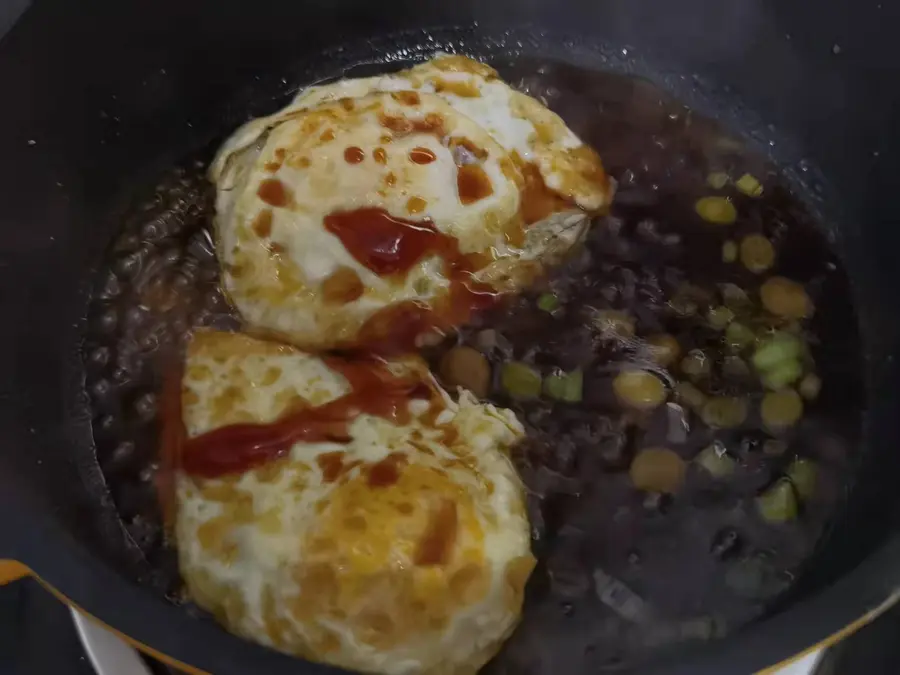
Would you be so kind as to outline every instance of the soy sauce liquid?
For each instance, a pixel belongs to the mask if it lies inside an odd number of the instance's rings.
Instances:
[[[798,575],[837,506],[851,473],[853,442],[858,432],[862,397],[856,324],[843,271],[805,208],[779,180],[775,169],[709,120],[699,117],[646,81],[522,57],[512,63],[494,63],[506,81],[547,103],[599,154],[619,187],[611,218],[597,220],[588,245],[593,246],[590,270],[579,269],[576,260],[558,274],[584,276],[584,293],[621,292],[623,269],[636,274],[673,267],[691,281],[749,283],[750,272],[721,262],[722,241],[757,231],[778,242],[777,272],[806,283],[818,307],[812,328],[821,341],[812,350],[825,388],[792,438],[790,452],[814,458],[821,464],[821,497],[792,525],[776,531],[759,526],[741,507],[751,486],[718,495],[690,486],[685,495],[651,504],[628,487],[623,470],[594,460],[597,448],[575,447],[572,467],[560,466],[558,457],[533,453],[519,464],[529,489],[535,551],[541,561],[528,586],[522,624],[488,669],[504,673],[570,673],[628,669],[678,644],[720,636],[758,616]],[[148,581],[177,601],[180,586],[172,548],[163,535],[154,486],[158,441],[158,393],[167,368],[193,327],[235,328],[240,325],[221,293],[212,242],[213,193],[203,174],[215,146],[199,151],[165,177],[125,217],[122,233],[111,245],[96,284],[85,343],[86,388],[91,398],[98,460],[126,529],[154,572]],[[754,175],[766,185],[762,199],[744,202],[735,194],[743,218],[730,228],[714,229],[697,222],[693,201],[711,193],[705,179],[713,171]],[[726,581],[730,569],[747,561],[760,561],[750,589],[738,594]],[[647,241],[647,221],[658,239],[674,234],[681,242],[674,260]],[[665,283],[658,294],[635,300],[648,320],[665,300]],[[580,415],[617,424],[615,414],[585,410]],[[518,410],[533,433],[541,433],[541,422]],[[550,413],[564,434],[569,422]],[[729,541],[735,531],[738,544],[721,556]],[[534,303],[534,292],[512,302]],[[502,317],[488,315],[481,321],[502,323]],[[604,233],[612,223],[617,234],[609,239]],[[535,349],[543,338],[535,327]]]

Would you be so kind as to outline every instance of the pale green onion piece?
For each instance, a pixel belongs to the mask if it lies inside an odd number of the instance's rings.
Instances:
[[[707,177],[706,182],[711,188],[719,190],[725,187],[728,183],[730,179],[727,173],[723,172],[712,172]]]
[[[734,223],[737,218],[737,210],[729,198],[717,196],[699,198],[695,204],[695,210],[702,219],[713,224],[728,225]]]
[[[734,321],[728,325],[725,334],[725,338],[728,345],[732,348],[739,351],[745,348],[754,342],[755,336],[752,330],[740,322]]]
[[[716,330],[723,330],[735,319],[735,314],[732,310],[725,306],[718,306],[710,309],[707,315],[707,318],[710,326]]]
[[[772,523],[784,523],[795,519],[798,514],[798,505],[794,487],[788,479],[782,478],[756,498],[756,505],[763,519]]]
[[[763,192],[763,188],[758,179],[747,172],[735,181],[736,188],[745,195],[756,198],[761,196]]]
[[[503,388],[513,399],[531,399],[539,397],[541,390],[542,379],[539,373],[524,363],[516,362],[510,362],[503,365],[501,369],[501,384]]]
[[[706,395],[694,385],[688,382],[680,381],[675,385],[675,392],[677,400],[693,411],[698,412],[701,410],[708,400]]]
[[[798,458],[793,461],[788,468],[786,474],[792,483],[798,495],[804,500],[808,500],[812,498],[815,492],[818,469],[815,463],[811,460]]]
[[[731,263],[735,262],[738,256],[738,246],[736,242],[731,240],[725,241],[722,246],[722,261],[726,263]]]
[[[552,374],[543,379],[543,388],[545,395],[555,400],[572,403],[577,403],[582,400],[583,378],[583,374],[581,370],[576,369],[568,373]]]
[[[551,293],[542,293],[537,300],[537,307],[543,311],[550,313],[557,309],[560,303],[558,297]]]
[[[775,391],[782,389],[798,380],[802,375],[802,366],[798,360],[794,359],[780,362],[770,369],[764,372],[762,376],[762,381],[766,388]]]
[[[769,371],[781,363],[798,359],[802,351],[802,343],[800,339],[793,335],[783,332],[778,332],[765,340],[755,351],[752,358],[755,368],[760,371]]]
[[[727,454],[725,446],[720,441],[715,441],[700,452],[693,461],[707,471],[713,477],[719,479],[724,478],[733,474],[736,468],[736,461]]]
[[[809,373],[803,378],[798,386],[799,393],[806,399],[811,401],[817,398],[821,390],[822,383],[820,377],[814,373]]]
[[[709,399],[701,410],[700,416],[704,423],[713,428],[732,428],[740,426],[746,419],[748,412],[747,402],[742,398],[721,396]]]

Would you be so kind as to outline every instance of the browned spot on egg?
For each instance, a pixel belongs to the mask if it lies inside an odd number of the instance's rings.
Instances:
[[[487,79],[497,78],[497,71],[485,64],[460,54],[455,54],[438,57],[432,60],[431,65],[436,68],[448,72],[463,72],[481,76]]]
[[[365,531],[367,528],[367,522],[364,516],[358,515],[353,515],[347,517],[344,521],[344,526],[350,530],[359,531]]]
[[[269,253],[275,255],[279,255],[285,252],[286,248],[281,244],[277,242],[273,242],[267,245],[267,249]]]
[[[275,178],[262,180],[256,193],[263,202],[275,207],[283,207],[289,204],[290,200],[290,193],[288,189],[281,181]]]
[[[477,164],[470,164],[458,167],[457,172],[457,185],[460,202],[464,205],[472,204],[493,194],[493,187],[490,178],[481,166]]]
[[[381,136],[380,136],[379,140],[380,142],[385,144],[389,143],[393,140],[391,136],[386,134]]]
[[[349,146],[344,151],[344,158],[347,163],[354,164],[360,164],[365,158],[365,152],[360,148],[356,146]]]
[[[441,499],[437,505],[430,514],[426,529],[419,543],[414,562],[421,566],[446,564],[457,537],[458,531],[458,517],[456,503],[450,499]]]
[[[422,199],[423,198],[417,196],[413,196],[408,199],[406,206],[407,211],[411,214],[417,214],[422,212],[426,208],[427,204],[426,200]]]
[[[352,98],[343,98],[339,100],[339,103],[343,109],[349,112],[355,110],[355,104]]]
[[[410,515],[414,512],[414,508],[412,504],[405,502],[400,502],[396,507],[398,512],[404,515]]]
[[[324,300],[329,303],[342,305],[357,300],[364,292],[364,286],[357,273],[351,267],[341,266],[322,282],[321,289]]]
[[[380,147],[376,147],[373,151],[373,158],[375,162],[382,165],[386,164],[387,154],[384,148]]]
[[[402,116],[381,114],[379,118],[380,124],[386,128],[399,135],[407,135],[415,132],[419,133],[432,134],[439,138],[443,138],[446,134],[443,117],[436,113],[429,113],[422,119],[412,119]]]
[[[414,91],[398,91],[391,94],[393,99],[405,105],[414,106],[420,104],[420,98],[418,93]]]
[[[330,142],[335,138],[335,134],[333,129],[329,128],[324,131],[320,136],[320,141],[325,142]]]
[[[368,485],[371,487],[387,487],[393,485],[398,481],[401,471],[401,465],[406,463],[406,454],[398,452],[393,452],[369,468],[368,475]]]
[[[481,93],[477,85],[471,79],[461,80],[446,80],[442,78],[435,78],[435,91],[438,93],[446,92],[464,98],[469,98],[480,97]]]
[[[436,160],[436,156],[433,151],[424,147],[418,146],[409,151],[409,158],[414,164],[424,165],[432,163]]]
[[[523,221],[528,225],[542,220],[551,214],[571,207],[565,200],[547,187],[537,168],[529,163],[520,167],[524,182],[521,192],[520,211]]]
[[[263,167],[268,171],[274,173],[282,166],[286,155],[286,152],[284,148],[276,148],[274,152],[274,160],[266,163]]]
[[[260,211],[254,219],[251,226],[254,232],[260,237],[270,237],[272,228],[273,214],[271,209],[265,209]]]
[[[323,474],[323,479],[326,483],[330,483],[334,482],[361,463],[359,460],[344,462],[345,453],[342,451],[334,451],[321,454],[315,459]]]
[[[397,180],[396,176],[393,172],[389,172],[385,177],[384,181],[387,186],[391,187],[395,185]]]

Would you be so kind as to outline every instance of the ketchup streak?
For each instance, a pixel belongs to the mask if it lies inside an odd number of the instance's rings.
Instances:
[[[412,221],[392,215],[382,208],[365,207],[330,214],[324,218],[325,228],[340,239],[347,251],[361,264],[380,276],[405,273],[427,255],[437,255],[444,260],[444,272],[450,282],[449,292],[432,306],[423,302],[405,301],[384,308],[370,317],[360,330],[360,343],[371,353],[392,354],[416,349],[415,338],[432,330],[444,331],[467,321],[474,311],[486,309],[495,303],[498,294],[489,285],[477,282],[471,275],[478,268],[473,258],[460,252],[457,238],[439,232],[430,220]]]
[[[409,421],[408,399],[430,396],[430,391],[418,376],[403,377],[392,374],[382,362],[373,359],[351,362],[330,357],[326,362],[329,367],[345,376],[350,384],[351,392],[321,406],[294,411],[271,423],[263,424],[242,423],[225,426],[184,441],[180,466],[187,474],[208,478],[245,471],[282,456],[297,442],[334,442],[345,443],[350,441],[349,424],[362,413],[377,416],[403,424]]]

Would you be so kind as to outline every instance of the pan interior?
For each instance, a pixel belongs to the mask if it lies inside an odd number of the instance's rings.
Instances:
[[[602,308],[628,293],[635,313],[659,311],[674,299],[666,273],[699,285],[746,284],[754,276],[722,257],[723,244],[757,233],[778,244],[778,273],[803,281],[816,298],[812,355],[825,386],[777,458],[763,455],[763,434],[731,434],[746,470],[733,486],[690,478],[677,496],[639,494],[629,484],[628,463],[646,439],[626,429],[606,410],[593,415],[586,404],[563,415],[506,400],[529,426],[532,438],[516,459],[529,490],[534,549],[541,562],[529,585],[522,624],[490,668],[493,672],[542,673],[629,669],[672,647],[722,636],[759,617],[790,588],[816,549],[850,482],[862,407],[858,334],[846,277],[817,224],[771,163],[713,121],[699,115],[645,79],[487,48],[484,54],[507,81],[545,102],[600,154],[620,189],[611,216],[598,220],[588,244],[590,268],[573,259],[557,275],[589,279],[577,302]],[[163,537],[154,484],[157,438],[157,396],[164,371],[195,327],[235,328],[240,325],[219,290],[212,232],[212,191],[204,172],[219,139],[189,155],[138,198],[103,260],[91,306],[84,352],[98,461],[129,536],[154,570],[153,586],[175,602],[182,602],[173,549]],[[820,468],[818,493],[795,521],[775,528],[763,525],[752,508],[754,498],[783,474],[790,457],[813,459]],[[712,193],[710,174],[757,176],[767,186],[761,198],[745,198],[730,190],[749,215],[731,229],[702,227],[692,215],[695,199]],[[524,294],[511,318],[484,316],[479,327],[528,336],[536,348],[553,340],[547,331],[526,331],[515,321],[534,321],[534,295]],[[331,71],[331,77],[371,74],[387,67],[382,62]],[[687,458],[713,440],[696,437]],[[610,360],[628,358],[611,351]]]

